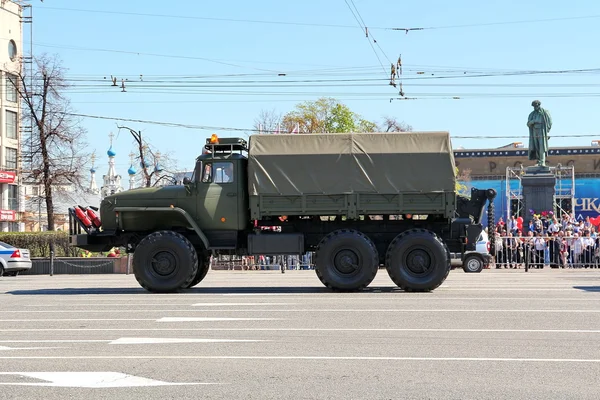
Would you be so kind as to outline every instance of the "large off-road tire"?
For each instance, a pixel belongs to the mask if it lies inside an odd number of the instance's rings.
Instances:
[[[318,277],[325,286],[334,290],[343,291],[351,291],[363,289],[371,283],[377,274],[379,266],[379,258],[377,250],[370,238],[358,231],[342,229],[331,232],[320,241],[315,253],[315,270]]]
[[[436,234],[430,231],[422,229],[412,229],[398,235],[389,245],[386,255],[386,268],[390,277],[394,283],[405,291],[416,292],[432,291],[441,285],[447,277],[451,268],[451,262],[449,250]]]
[[[195,249],[188,239],[182,235],[172,231],[158,231],[144,237],[136,247],[133,258],[133,271],[136,279],[142,287],[151,292],[173,292],[188,286],[197,275],[198,267],[198,257]]]
[[[201,282],[205,277],[207,273],[210,268],[210,255],[208,256],[199,258],[198,263],[198,269],[195,277],[194,278],[187,287],[187,288],[191,288],[195,286]]]

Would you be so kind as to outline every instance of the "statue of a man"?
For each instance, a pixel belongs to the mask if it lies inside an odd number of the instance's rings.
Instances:
[[[548,111],[542,108],[540,100],[535,100],[531,103],[534,109],[529,115],[527,124],[529,128],[529,160],[537,160],[537,166],[546,166],[546,157],[548,150],[548,145],[549,133],[551,129],[552,123],[551,117]]]

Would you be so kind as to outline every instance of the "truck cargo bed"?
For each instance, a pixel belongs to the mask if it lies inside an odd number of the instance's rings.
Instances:
[[[454,159],[448,131],[399,133],[359,133],[276,135],[253,135],[250,139],[248,163],[248,183],[251,218],[259,219],[265,216],[290,215],[343,215],[352,219],[362,214],[439,214],[449,217],[454,216],[456,175]]]

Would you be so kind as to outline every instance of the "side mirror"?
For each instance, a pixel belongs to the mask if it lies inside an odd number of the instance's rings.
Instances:
[[[193,182],[189,179],[191,178],[185,177],[183,179],[183,183],[184,185],[188,185]]]

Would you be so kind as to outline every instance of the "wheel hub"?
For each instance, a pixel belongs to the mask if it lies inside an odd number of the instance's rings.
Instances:
[[[430,272],[432,265],[432,259],[429,253],[422,249],[415,249],[417,250],[410,251],[406,259],[406,265],[410,272],[414,274],[420,275],[424,275]]]
[[[472,259],[468,261],[467,266],[468,269],[474,271],[478,269],[479,267],[479,261],[475,259]]]
[[[176,269],[177,265],[177,261],[175,257],[172,253],[163,251],[155,254],[152,260],[152,267],[155,272],[160,275],[164,276],[172,274]]]
[[[348,249],[344,249],[336,254],[334,258],[334,264],[335,268],[339,273],[346,274],[351,274],[356,272],[359,268],[359,256],[353,251]]]

